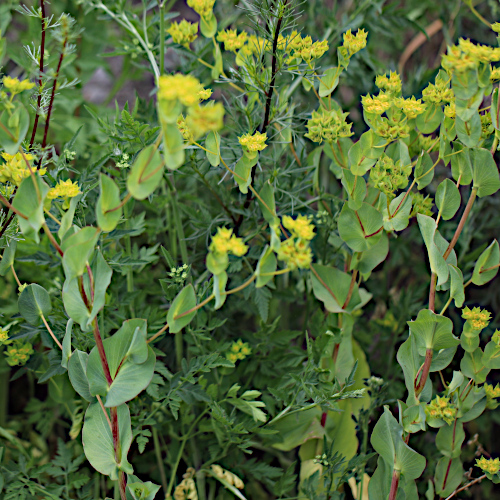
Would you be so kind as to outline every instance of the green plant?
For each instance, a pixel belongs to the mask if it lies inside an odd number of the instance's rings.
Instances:
[[[464,473],[463,464],[474,462],[465,439],[488,410],[496,410],[500,389],[492,384],[500,353],[500,333],[491,312],[466,299],[466,288],[492,282],[500,266],[500,250],[487,225],[474,219],[500,187],[495,155],[500,135],[499,111],[500,49],[462,39],[448,47],[440,68],[417,96],[404,97],[400,74],[379,70],[370,93],[360,88],[362,119],[353,125],[334,93],[371,42],[359,16],[369,18],[384,2],[363,2],[347,15],[335,55],[328,36],[315,40],[301,29],[303,4],[289,0],[242,1],[241,12],[222,2],[214,14],[214,0],[187,0],[200,22],[174,21],[173,2],[156,1],[135,5],[87,0],[66,6],[71,15],[42,0],[39,6],[18,8],[19,18],[41,30],[40,48],[29,44],[23,57],[0,38],[0,63],[8,54],[25,78],[3,75],[0,97],[0,203],[0,274],[3,278],[0,339],[4,355],[0,384],[3,394],[20,377],[26,378],[29,433],[0,409],[0,498],[102,498],[114,487],[114,498],[152,500],[159,493],[167,498],[258,498],[341,499],[349,488],[356,499],[447,498],[486,479],[500,483],[500,460],[482,456],[475,462],[484,474]],[[148,69],[154,77],[153,97],[112,111],[83,102],[79,78],[88,79],[94,66],[78,62],[89,46],[76,20],[89,25],[101,23],[119,30],[112,55],[123,55],[126,68]],[[389,347],[384,379],[370,375],[377,354],[367,333],[387,336]],[[396,296],[378,277],[380,266],[415,281],[410,290],[400,285]],[[371,304],[386,293],[393,306],[370,325]],[[184,71],[165,67],[167,46],[174,50]],[[47,397],[39,399],[34,382],[49,386]],[[430,279],[423,270],[419,247],[426,250]],[[471,246],[473,227],[482,230],[480,245]],[[470,13],[486,24],[486,18],[470,3]],[[421,291],[429,287],[427,305]]]

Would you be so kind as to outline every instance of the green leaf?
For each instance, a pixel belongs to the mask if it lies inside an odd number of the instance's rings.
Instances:
[[[264,184],[259,194],[260,198],[264,201],[265,205],[258,198],[257,200],[261,209],[264,219],[271,225],[275,224],[279,224],[279,221],[275,214],[276,214],[275,195],[274,188],[268,179]]]
[[[209,17],[206,18],[200,15],[200,30],[203,36],[207,38],[212,38],[216,34],[217,30],[217,20],[212,11]]]
[[[193,311],[180,318],[175,318],[181,315],[192,309],[196,306],[196,296],[193,285],[189,284],[181,290],[174,300],[168,312],[167,319],[170,333],[174,334],[177,333],[187,326],[196,315],[197,311]]]
[[[435,441],[436,446],[443,455],[449,458],[456,458],[460,456],[462,445],[465,439],[465,434],[463,428],[463,424],[457,421],[456,425],[446,425],[440,428],[436,436]]]
[[[367,191],[367,187],[365,179],[362,176],[354,175],[351,171],[346,169],[342,169],[342,184],[346,190],[348,194],[348,205],[350,209],[355,210],[359,210],[365,198]]]
[[[477,69],[473,68],[464,72],[453,72],[452,81],[452,88],[455,94],[456,98],[464,100],[468,100],[475,95],[478,89],[478,78]]]
[[[132,432],[130,416],[130,412],[127,405],[122,405],[117,408],[119,435],[119,442],[121,450],[121,459],[118,463],[115,458],[115,452],[113,444],[113,436],[108,421],[112,417],[107,409],[108,419],[105,415],[98,402],[90,404],[85,414],[84,422],[82,432],[82,438],[85,455],[90,463],[96,470],[102,474],[107,475],[113,480],[118,480],[118,471],[122,470],[130,474],[133,472],[132,466],[127,462],[127,457],[132,440]]]
[[[414,174],[417,184],[418,189],[420,190],[427,186],[433,180],[434,174],[434,163],[430,156],[427,152],[422,152],[417,161],[415,168]]]
[[[480,197],[491,195],[498,191],[500,187],[500,181],[498,169],[492,155],[488,150],[480,148],[474,148],[470,150],[470,156],[473,172],[473,187],[478,189],[477,196]]]
[[[101,173],[100,176],[100,194],[96,206],[96,218],[98,226],[105,232],[109,232],[115,229],[122,215],[122,211],[119,188],[113,180],[108,176]]]
[[[256,288],[260,288],[266,285],[270,281],[274,278],[273,274],[277,268],[277,260],[274,252],[267,244],[263,251],[257,264],[256,271],[257,278],[256,283]]]
[[[438,279],[437,284],[439,285],[444,284],[448,280],[449,272],[447,264],[441,252],[436,243],[435,239],[437,232],[437,226],[435,220],[432,218],[422,214],[417,214],[417,218],[419,226],[428,254],[431,271],[437,275]]]
[[[387,140],[377,135],[371,130],[370,130],[362,134],[359,140],[351,146],[348,155],[351,172],[355,175],[363,175],[376,163],[376,159],[382,156]]]
[[[251,173],[253,166],[258,162],[258,156],[253,157],[255,158],[250,159],[244,154],[236,164],[234,168],[235,175],[234,178],[238,185],[241,192],[245,195],[248,191],[248,187],[251,183]]]
[[[436,493],[442,498],[448,497],[452,493],[459,487],[463,479],[464,471],[462,465],[462,463],[459,458],[452,459],[450,465],[450,458],[446,457],[441,457],[437,464],[434,478],[434,482],[436,486]]]
[[[439,213],[444,220],[448,220],[452,218],[460,207],[461,201],[460,193],[457,186],[450,179],[446,179],[440,183],[436,191],[435,198],[435,203],[439,210]]]
[[[464,290],[463,275],[461,271],[458,267],[448,264],[451,279],[450,294],[450,298],[454,299],[455,305],[458,309],[462,307],[465,299]]]
[[[74,321],[70,318],[67,323],[65,333],[62,344],[63,349],[62,350],[62,357],[61,366],[64,368],[68,368],[68,362],[71,355],[71,351],[72,329]]]
[[[164,150],[163,151],[165,162],[168,169],[175,170],[184,164],[185,160],[184,140],[182,135],[175,123],[167,123],[162,121],[163,139]],[[154,169],[151,170],[150,176],[154,170]],[[151,179],[155,178],[154,175]]]
[[[397,360],[401,367],[402,367],[405,380],[405,384],[409,393],[407,401],[408,406],[412,406],[420,403],[416,400],[415,393],[414,381],[421,364],[421,358],[418,353],[416,341],[414,335],[410,335],[408,339],[401,345],[397,353]]]
[[[495,341],[491,341],[487,343],[484,351],[482,361],[485,366],[490,369],[500,369],[500,347]]]
[[[381,231],[383,223],[383,218],[380,212],[369,204],[364,202],[359,210],[355,211],[349,208],[347,203],[345,203],[338,220],[338,229],[340,237],[352,250],[360,252],[367,250],[376,244],[381,237]]]
[[[225,302],[228,295],[223,292],[225,292],[228,280],[228,274],[223,270],[221,273],[213,275],[214,286],[213,287],[213,293],[215,297],[215,303],[214,307],[217,311]]]
[[[460,185],[467,185],[471,183],[472,179],[472,167],[469,148],[463,146],[460,142],[457,141],[453,143],[453,152],[451,158],[452,177],[457,183],[460,178]]]
[[[491,116],[492,124],[495,130],[500,130],[500,116],[499,110],[500,112],[499,97],[499,91],[498,87],[493,90],[491,100],[491,105],[490,112]]]
[[[21,102],[18,100],[10,104],[14,107],[13,108],[10,113],[5,110],[0,116],[0,146],[4,149],[7,154],[14,155],[19,152],[19,148],[27,133],[29,126],[29,113]]]
[[[211,70],[211,76],[213,80],[217,80],[223,72],[223,61],[221,49],[219,44],[216,44],[213,49],[213,66]]]
[[[104,406],[109,407],[118,406],[134,398],[148,386],[153,376],[156,358],[153,350],[148,346],[146,341],[147,329],[146,321],[141,319],[133,319],[124,322],[121,328],[111,337],[104,340],[103,344],[112,380],[112,385],[108,386],[102,366],[97,346],[92,349],[87,364],[87,374],[91,394],[105,396]]]
[[[252,416],[255,422],[266,422],[268,416],[259,408],[265,408],[265,404],[260,401],[250,401],[242,399],[228,398],[227,402],[231,404],[242,412]]]
[[[163,166],[164,164],[160,155],[154,145],[150,145],[143,149],[136,158],[127,178],[127,188],[130,193],[135,199],[142,200],[146,198],[153,193],[158,186],[162,178],[164,170]]]
[[[212,131],[208,133],[205,142],[206,156],[209,162],[212,166],[217,167],[220,163],[220,135],[216,132]]]
[[[81,229],[74,234],[68,237],[62,242],[61,247],[64,253],[62,261],[65,274],[67,279],[80,276],[84,274],[88,262],[96,244],[100,233],[100,229],[88,226]]]
[[[68,364],[68,373],[72,386],[79,395],[89,402],[95,401],[95,397],[90,392],[88,379],[86,373],[86,369],[89,355],[83,351],[75,350],[69,359]]]
[[[37,284],[30,284],[22,292],[18,300],[18,306],[21,316],[29,323],[34,326],[39,325],[42,321],[42,316],[47,317],[52,310],[52,307],[50,297],[48,293],[44,288]]]
[[[458,116],[456,116],[455,121],[455,125],[458,139],[466,146],[471,148],[477,145],[481,137],[481,121],[479,113],[476,111],[468,121],[464,121]]]
[[[475,265],[472,277],[472,283],[479,286],[483,285],[493,279],[498,274],[498,266],[500,263],[500,252],[499,245],[496,239],[482,252]],[[493,267],[493,269],[486,271],[485,270]]]
[[[161,486],[155,484],[150,481],[144,483],[135,476],[132,475],[127,477],[127,489],[131,496],[133,500],[154,500],[157,492],[160,490]]]
[[[408,479],[417,479],[423,472],[425,468],[426,462],[425,458],[410,448],[402,439],[403,429],[402,427],[393,416],[386,405],[383,414],[379,419],[373,430],[370,441],[375,451],[379,454],[386,464],[392,470],[399,470],[401,474]]]
[[[387,208],[383,208],[383,213],[384,227],[385,231],[402,231],[408,226],[412,205],[412,200],[411,196],[408,196],[406,192],[403,192],[392,200],[389,206],[389,210],[388,212]],[[388,216],[390,210],[391,217]]]
[[[333,313],[348,312],[352,312],[356,306],[361,303],[358,286],[355,282],[351,298],[345,310],[342,307],[348,295],[352,276],[334,267],[314,264],[312,266],[315,272],[311,273],[311,278],[315,297],[322,302],[327,310]]]
[[[460,369],[465,376],[472,379],[478,384],[484,383],[488,374],[490,370],[485,364],[483,360],[483,353],[481,348],[477,348],[473,353],[465,352],[460,364]]]
[[[439,350],[454,347],[459,344],[459,339],[453,335],[453,323],[449,318],[436,314],[427,309],[423,309],[418,314],[416,320],[407,322],[411,332],[415,337],[418,351],[421,356],[425,355],[427,349]]]
[[[0,276],[5,276],[9,272],[11,267],[14,263],[16,250],[17,246],[17,240],[10,240],[8,245],[5,249],[1,260],[0,261]]]
[[[38,233],[45,221],[43,205],[49,189],[48,185],[42,180],[38,173],[34,173],[35,183],[34,183],[31,175],[23,180],[17,191],[12,204],[17,210],[28,218],[27,220],[21,217],[18,218],[20,229],[26,237],[32,236],[35,240],[39,244],[39,237]]]
[[[420,132],[424,134],[429,134],[435,131],[440,124],[444,116],[441,105],[428,103],[424,113],[417,116],[416,120],[416,124]]]
[[[351,269],[358,269],[361,274],[365,275],[369,274],[372,270],[385,260],[389,251],[389,243],[387,234],[382,231],[382,236],[378,242],[368,250],[361,252],[355,252],[351,261]]]
[[[71,198],[69,209],[66,212],[61,219],[61,224],[58,231],[58,236],[61,241],[63,240],[65,235],[72,225],[74,216],[78,202],[79,202],[83,195],[82,192],[75,197]]]
[[[65,310],[69,317],[79,324],[81,329],[85,332],[91,329],[87,326],[90,314],[82,298],[79,289],[78,278],[76,278],[66,279],[63,286],[62,297]]]
[[[321,77],[319,88],[318,92],[320,97],[325,97],[329,95],[334,91],[338,84],[339,80],[339,76],[340,72],[337,67],[333,67],[326,70],[324,76]]]

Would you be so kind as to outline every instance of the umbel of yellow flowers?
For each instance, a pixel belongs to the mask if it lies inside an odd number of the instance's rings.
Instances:
[[[4,76],[2,82],[5,89],[13,95],[23,92],[25,90],[29,90],[34,87],[35,84],[26,79],[21,81],[19,79],[10,77],[8,76]]]
[[[58,184],[54,187],[50,189],[47,195],[47,199],[64,198],[63,208],[69,208],[69,199],[79,195],[80,191],[78,184],[73,182],[69,179],[65,181],[60,180]]]
[[[28,153],[22,154],[17,152],[14,156],[4,152],[1,155],[5,162],[6,163],[0,164],[0,182],[4,183],[9,182],[14,185],[19,186],[24,179],[31,175],[28,166],[32,167],[31,162],[35,157]],[[43,168],[37,171],[40,175],[44,175],[47,169]]]

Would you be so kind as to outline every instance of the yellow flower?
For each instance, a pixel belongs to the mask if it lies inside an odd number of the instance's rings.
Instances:
[[[253,135],[249,134],[246,134],[238,138],[240,144],[251,152],[261,151],[268,146],[264,143],[267,139],[267,133],[259,133],[257,130]]]
[[[392,103],[392,97],[385,93],[379,93],[378,95],[373,97],[369,94],[365,96],[362,96],[362,105],[365,111],[366,112],[381,115],[385,112],[391,107]]]
[[[491,313],[485,310],[475,306],[472,310],[465,306],[462,311],[462,318],[466,319],[474,330],[481,330],[487,327],[489,323],[491,317]]]
[[[223,126],[224,108],[222,103],[211,101],[210,103],[204,106],[191,106],[188,110],[188,114],[186,118],[186,123],[192,132],[195,139],[197,139],[203,136],[210,131],[219,131]]]
[[[188,143],[190,143],[194,141],[194,137],[192,132],[186,122],[185,118],[182,114],[178,116],[177,122],[177,126],[183,137]]]
[[[212,94],[212,90],[210,89],[203,89],[198,92],[198,96],[200,99],[201,100],[206,100],[210,98]]]
[[[283,216],[283,225],[291,232],[293,236],[306,240],[312,240],[315,235],[314,230],[314,226],[311,222],[310,218],[304,215],[299,215],[294,219],[289,216]]]
[[[242,239],[235,236],[232,232],[232,230],[224,227],[225,228],[219,228],[216,234],[212,237],[212,241],[209,250],[212,252],[219,254],[224,254],[231,253],[236,256],[240,257],[246,254],[248,250],[248,246],[244,243]]]
[[[452,89],[447,86],[447,82],[440,79],[436,79],[436,84],[429,83],[427,87],[423,89],[422,94],[422,98],[424,102],[429,102],[437,104],[440,104],[444,102],[450,102],[454,100],[454,93]]]
[[[436,396],[436,398],[429,403],[426,408],[426,412],[433,418],[439,418],[445,421],[446,423],[451,424],[454,420],[457,413],[457,408],[449,402],[449,398]]]
[[[244,31],[238,34],[236,30],[227,29],[227,30],[219,32],[217,36],[217,41],[224,43],[225,50],[235,52],[243,47],[248,38],[248,34]]]
[[[343,46],[348,52],[349,57],[366,47],[366,42],[368,33],[363,30],[365,29],[359,29],[354,36],[350,30],[343,34]]]
[[[426,105],[419,99],[417,100],[413,95],[410,99],[398,98],[394,101],[396,106],[402,109],[403,113],[410,119],[416,118],[420,114],[421,114],[425,111]]]
[[[8,330],[1,327],[0,328],[0,345],[5,345],[10,343],[9,337]]]
[[[35,170],[30,163],[35,157],[28,153],[24,153],[24,157],[20,152],[13,155],[3,152],[1,155],[5,162],[4,164],[0,164],[0,182],[4,183],[9,182],[18,186],[20,185],[22,181],[30,175],[30,170],[27,165],[26,162]],[[38,174],[43,175],[46,173],[46,168],[38,169]]]
[[[476,459],[476,465],[480,468],[485,472],[491,474],[497,474],[500,469],[500,460],[499,458],[491,459],[486,459],[483,455],[480,459]]]
[[[187,0],[188,7],[189,6],[202,17],[209,18],[212,13],[215,0]]]
[[[500,330],[496,330],[493,334],[492,337],[492,341],[496,343],[498,347],[499,345],[500,347]]]
[[[197,37],[198,29],[198,23],[190,23],[184,19],[179,23],[173,22],[167,31],[171,35],[174,42],[175,43],[188,47],[190,43],[194,41]]]
[[[216,464],[214,464],[210,467],[217,477],[226,481],[231,485],[239,489],[244,489],[244,483],[238,476],[231,472],[222,468],[222,467]]]
[[[35,84],[26,79],[21,81],[19,79],[10,77],[8,76],[4,76],[2,82],[5,88],[13,95],[20,93],[25,90],[28,90],[34,87]]]
[[[30,343],[22,343],[18,342],[12,346],[7,348],[6,357],[7,357],[6,362],[11,366],[24,365],[34,351]]]
[[[486,383],[484,385],[485,392],[488,399],[499,398],[500,398],[500,385],[498,384],[494,386],[490,384]]]
[[[444,111],[445,116],[451,118],[455,118],[456,114],[455,102],[454,101],[449,104],[445,106]]]
[[[282,243],[277,253],[278,259],[284,261],[289,269],[293,270],[299,268],[308,268],[312,261],[312,253],[307,241],[300,239],[296,240],[292,237]]]
[[[239,339],[237,342],[233,342],[228,353],[226,353],[226,358],[234,363],[238,360],[242,360],[251,354],[251,349],[248,344]]]
[[[380,75],[376,77],[375,83],[378,88],[386,91],[392,94],[400,94],[402,85],[400,75],[396,72],[391,71],[388,78],[386,75]]]
[[[46,197],[50,199],[61,198],[66,198],[64,199],[71,198],[77,196],[80,192],[79,187],[77,183],[74,183],[69,179],[65,181],[60,180],[58,184],[54,187],[50,189]]]
[[[495,82],[499,80],[500,80],[500,67],[495,67],[491,69],[490,80],[490,82]],[[500,24],[499,22],[498,24]]]
[[[498,22],[491,24],[491,29],[495,32],[500,33],[500,23]]]
[[[159,77],[158,86],[158,99],[168,101],[178,100],[184,105],[189,107],[199,103],[200,99],[199,92],[204,90],[198,79],[190,75],[185,75],[178,73],[174,75],[164,75]]]

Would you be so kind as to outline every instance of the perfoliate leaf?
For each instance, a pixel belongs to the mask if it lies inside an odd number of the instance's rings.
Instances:
[[[18,306],[21,316],[29,323],[35,326],[39,325],[42,321],[42,316],[47,317],[52,310],[52,307],[50,297],[48,293],[44,288],[37,284],[30,284],[22,292],[18,300]]]
[[[436,205],[439,209],[439,213],[444,220],[448,220],[452,218],[460,207],[461,200],[460,193],[456,185],[450,179],[446,179],[440,183],[436,191],[435,200]]]
[[[96,206],[96,215],[97,223],[104,232],[109,232],[115,229],[122,215],[122,210],[120,196],[120,190],[114,181],[108,176],[101,173],[100,178],[100,194]]]
[[[135,199],[142,200],[148,197],[158,186],[162,178],[164,169],[163,166],[164,164],[160,155],[153,144],[143,149],[137,157],[129,173],[127,180],[127,188]]]
[[[170,333],[177,333],[190,323],[195,316],[197,311],[190,312],[190,313],[178,318],[178,316],[182,315],[196,306],[196,295],[193,286],[190,284],[183,288],[175,298],[168,312],[167,319]]]
[[[496,239],[482,252],[475,265],[472,277],[472,282],[476,285],[482,285],[492,280],[497,275],[500,262],[500,252],[499,245]]]

